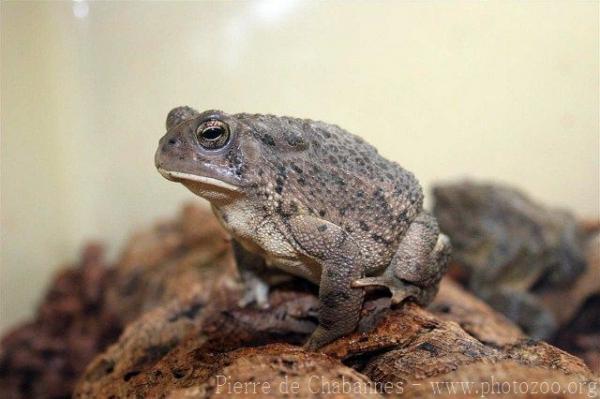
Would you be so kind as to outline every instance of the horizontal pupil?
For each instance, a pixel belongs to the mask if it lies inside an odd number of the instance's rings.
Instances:
[[[202,133],[202,137],[208,140],[214,140],[220,137],[223,133],[222,129],[217,127],[206,128]]]

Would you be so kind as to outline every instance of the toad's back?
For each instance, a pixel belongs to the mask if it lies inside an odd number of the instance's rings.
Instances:
[[[423,194],[420,186],[414,175],[393,162],[381,157],[375,148],[360,138],[334,125],[303,119],[265,115],[237,114],[236,118],[249,126],[259,142],[265,164],[256,168],[257,178],[263,181],[264,190],[259,190],[259,195],[275,199],[265,202],[271,204],[273,212],[285,216],[302,210],[340,226],[359,242],[373,255],[384,256],[388,249],[393,250],[399,239],[422,208]]]

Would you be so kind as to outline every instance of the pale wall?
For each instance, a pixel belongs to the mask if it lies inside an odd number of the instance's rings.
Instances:
[[[567,206],[583,216],[597,216],[599,195],[598,56],[598,2],[346,2],[310,3],[283,1],[264,1],[249,3],[2,3],[2,87],[1,318],[3,326],[30,314],[53,270],[63,262],[73,259],[84,240],[99,237],[115,250],[129,232],[161,216],[173,215],[181,201],[192,196],[181,187],[163,180],[153,168],[153,155],[168,109],[186,103],[198,107],[310,117],[340,124],[376,145],[382,153],[414,171],[428,189],[433,181],[468,176],[502,180],[524,188],[535,197],[549,204]]]

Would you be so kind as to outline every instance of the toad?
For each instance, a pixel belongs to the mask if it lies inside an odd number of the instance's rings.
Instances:
[[[231,235],[240,273],[246,284],[245,303],[253,301],[260,305],[266,302],[268,287],[265,277],[254,270],[251,263],[257,256],[263,259],[270,270],[279,270],[305,279],[319,286],[319,324],[304,346],[313,351],[354,330],[358,324],[365,288],[371,286],[388,287],[392,304],[398,304],[409,298],[425,306],[433,299],[447,264],[450,248],[448,237],[440,233],[436,219],[423,208],[423,192],[415,176],[396,163],[381,156],[375,148],[360,138],[335,125],[306,119],[242,113],[234,114],[211,110],[200,113],[189,107],[177,107],[167,115],[167,132],[160,140],[155,159],[156,168],[165,178],[182,184],[197,195],[209,201],[216,216]]]

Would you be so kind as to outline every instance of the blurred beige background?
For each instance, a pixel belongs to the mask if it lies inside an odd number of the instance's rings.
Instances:
[[[152,157],[169,109],[182,103],[205,108],[292,115],[334,122],[365,137],[385,154],[415,172],[427,189],[435,181],[468,176],[505,181],[526,189],[533,197],[552,205],[568,207],[583,217],[599,217],[599,128],[598,1],[500,2],[309,2],[281,0],[277,1],[176,3],[108,3],[78,2],[44,3],[2,2],[1,103],[1,229],[0,318],[2,328],[31,314],[54,269],[74,259],[82,243],[94,237],[106,241],[114,255],[128,233],[156,219],[174,214],[183,200],[193,198],[184,188],[163,180],[154,169]]]

